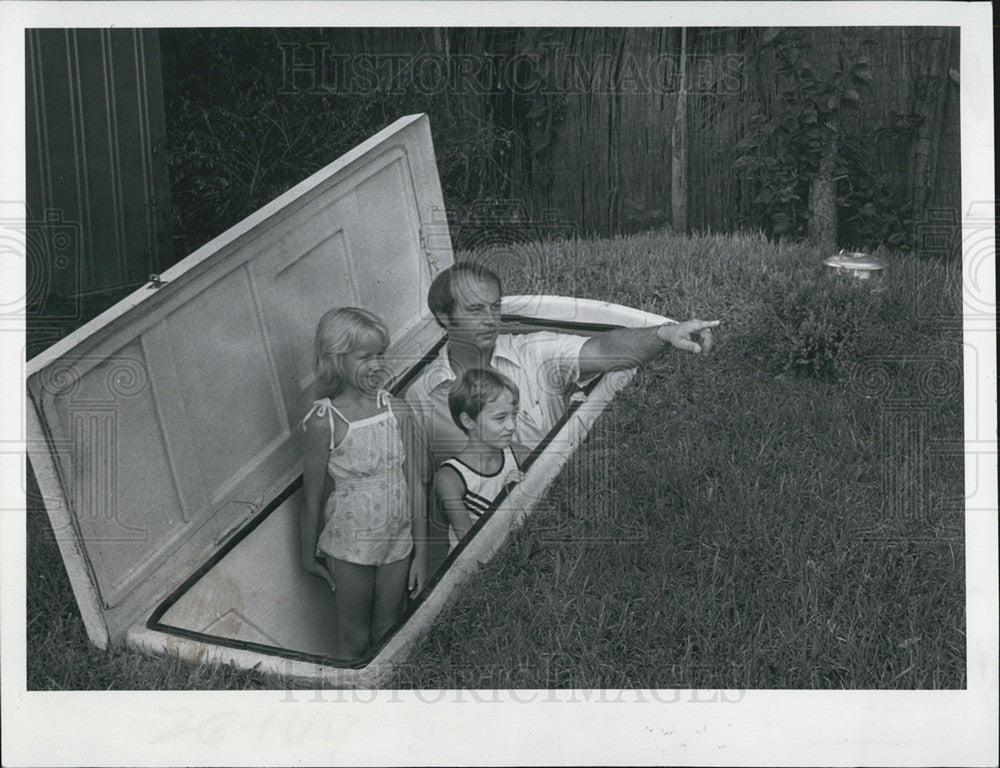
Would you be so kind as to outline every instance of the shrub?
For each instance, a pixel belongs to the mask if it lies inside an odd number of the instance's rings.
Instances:
[[[405,114],[428,112],[433,126],[435,155],[445,200],[452,212],[476,201],[510,198],[515,164],[510,159],[523,155],[523,142],[514,131],[486,118],[491,105],[477,93],[461,99],[452,86],[428,93],[409,70],[372,86],[343,83],[331,73],[328,82],[286,75],[285,55],[300,57],[353,54],[374,51],[385,57],[419,49],[421,31],[412,29],[401,36],[377,30],[341,29],[165,29],[161,34],[175,256],[181,258]]]
[[[762,318],[764,346],[771,363],[782,369],[826,380],[843,380],[861,358],[879,345],[878,338],[883,332],[879,310],[881,302],[880,296],[851,276],[826,274],[816,269],[794,271],[786,280],[776,280],[766,289],[767,307]]]

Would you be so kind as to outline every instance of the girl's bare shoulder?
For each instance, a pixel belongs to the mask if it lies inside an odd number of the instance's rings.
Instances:
[[[331,409],[328,402],[321,404],[316,404],[303,421],[303,426],[307,443],[322,443],[329,444],[331,435],[331,423],[334,427],[334,444],[339,444],[347,430],[347,424],[341,416]]]
[[[327,413],[327,406],[323,403],[315,403],[303,419],[301,423],[304,431],[308,434],[326,431],[328,434],[330,427],[330,419]]]

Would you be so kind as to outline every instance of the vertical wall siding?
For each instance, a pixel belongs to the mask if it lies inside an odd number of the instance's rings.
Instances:
[[[26,32],[27,200],[29,220],[67,226],[77,241],[70,268],[55,269],[55,259],[29,260],[29,269],[48,269],[42,280],[56,296],[77,296],[138,284],[172,260],[169,230],[169,187],[164,149],[165,125],[156,31],[106,29],[44,30]],[[43,234],[35,239],[44,247],[48,240]],[[29,274],[29,283],[40,278]]]

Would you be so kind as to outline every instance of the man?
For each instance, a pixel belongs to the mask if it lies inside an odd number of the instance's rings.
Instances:
[[[425,368],[409,388],[406,396],[421,420],[428,443],[431,472],[465,446],[467,437],[453,422],[448,404],[449,388],[462,370],[492,367],[512,380],[519,389],[521,399],[515,440],[533,449],[564,414],[571,388],[607,371],[640,365],[671,347],[697,353],[708,353],[713,343],[711,330],[719,321],[692,320],[647,328],[609,330],[591,337],[549,332],[521,334],[500,334],[501,285],[497,275],[473,262],[461,262],[437,275],[428,292],[428,306],[448,338],[438,357]],[[433,538],[441,537],[441,520],[432,511],[429,529]],[[436,560],[429,549],[428,561]],[[430,561],[428,573],[434,572]]]

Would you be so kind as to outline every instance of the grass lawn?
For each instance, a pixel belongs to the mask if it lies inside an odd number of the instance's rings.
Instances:
[[[617,398],[523,528],[463,589],[392,682],[390,687],[461,688],[651,687],[804,688],[963,688],[966,683],[960,266],[887,254],[887,280],[880,294],[823,272],[820,255],[803,246],[778,246],[756,236],[678,236],[652,233],[610,240],[563,242],[483,255],[504,276],[506,293],[551,293],[605,299],[683,319],[693,316],[724,319],[711,358],[669,352],[643,369]],[[44,513],[36,503],[28,509],[28,687],[66,689],[280,688],[280,680],[227,668],[191,668],[175,661],[149,660],[128,649],[100,652],[89,645]]]

